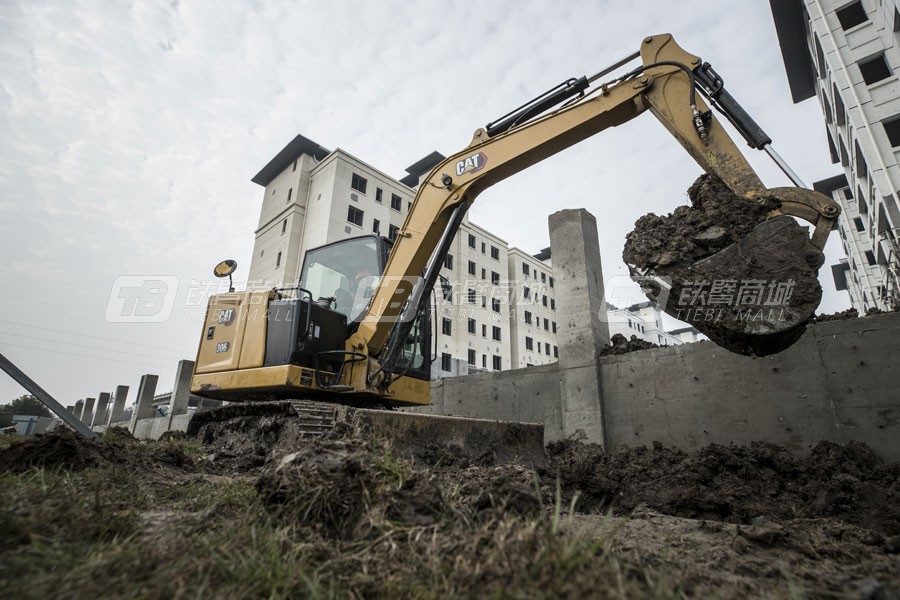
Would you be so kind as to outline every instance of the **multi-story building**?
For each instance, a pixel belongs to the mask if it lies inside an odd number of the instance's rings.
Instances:
[[[331,152],[299,134],[251,179],[265,188],[248,279],[254,285],[296,285],[306,250],[349,237],[374,233],[394,239],[411,207],[420,178],[445,157],[435,152],[409,167],[404,178],[396,180],[339,148]],[[516,255],[528,259],[533,268],[528,276],[517,277],[511,270],[509,243],[465,218],[440,272],[452,285],[452,297],[446,301],[439,293],[435,315],[436,355],[432,370],[435,377],[465,374],[483,370],[501,370],[556,360],[555,320],[549,317],[555,310],[555,300],[538,284],[552,285],[549,266],[515,249]],[[522,308],[530,298],[538,300],[533,311],[536,327],[534,335],[520,338],[526,359],[512,358],[518,339],[514,306]],[[529,298],[516,300],[515,293],[528,289]],[[530,342],[533,350],[525,350],[528,337],[538,340]]]
[[[645,341],[662,346],[679,345],[688,341],[698,341],[699,331],[689,326],[678,330],[679,336],[665,330],[663,320],[662,311],[647,300],[624,308],[607,307],[610,335],[621,334],[627,338],[634,336]],[[691,334],[695,337],[690,339]]]
[[[838,288],[849,290],[853,306],[863,314],[870,308],[893,309],[900,303],[900,261],[897,237],[900,226],[900,164],[900,84],[896,72],[900,65],[900,11],[897,0],[770,0],[773,15],[794,103],[817,96],[824,115],[827,139],[833,164],[840,163],[844,174],[818,183],[813,187],[831,195],[843,208],[838,227],[848,260],[832,268]]]

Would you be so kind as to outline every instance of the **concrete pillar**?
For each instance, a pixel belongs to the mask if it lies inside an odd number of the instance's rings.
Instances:
[[[95,413],[91,426],[93,427],[106,424],[108,417],[108,403],[109,405],[110,394],[106,392],[103,392],[98,395]]]
[[[74,405],[68,405],[66,406],[66,410],[70,413],[74,415],[75,411],[76,405],[72,404]]]
[[[90,426],[92,422],[94,411],[95,398],[86,398],[84,402],[84,408],[80,419],[85,425]]]
[[[585,441],[605,445],[605,430],[598,362],[600,348],[609,342],[610,334],[605,314],[604,287],[596,221],[593,215],[583,209],[557,211],[549,217],[552,262],[557,304],[559,357],[560,405],[549,409],[545,426],[545,441],[553,441],[574,436]]]
[[[186,360],[180,360],[177,369],[175,377],[175,381],[168,409],[168,413],[171,423],[171,417],[180,414],[184,414],[187,412],[190,395],[190,385],[194,367],[194,361]]]
[[[81,420],[81,415],[83,414],[84,404],[84,400],[82,399],[75,402],[73,414],[76,419]]]
[[[113,404],[108,423],[110,426],[123,420],[123,416],[125,404],[130,386],[118,385],[116,389],[114,397]]]
[[[154,417],[154,410],[152,404],[158,380],[158,375],[147,374],[142,376],[140,384],[138,389],[136,402],[133,411],[130,426],[130,431],[134,433],[137,421],[140,420]]]

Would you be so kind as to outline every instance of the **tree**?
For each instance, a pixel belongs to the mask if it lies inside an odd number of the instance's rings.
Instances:
[[[30,415],[52,417],[51,413],[42,402],[32,395],[26,394],[14,400],[10,404],[4,405],[0,405],[0,414],[17,415]]]

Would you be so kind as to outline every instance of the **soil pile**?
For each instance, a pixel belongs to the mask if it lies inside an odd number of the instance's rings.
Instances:
[[[634,230],[627,235],[623,258],[635,278],[653,300],[660,304],[669,315],[693,325],[718,344],[734,352],[761,355],[779,352],[798,339],[821,298],[821,289],[816,274],[824,256],[809,242],[807,230],[788,217],[766,218],[769,213],[781,205],[777,198],[769,197],[751,201],[736,195],[720,181],[704,174],[688,190],[691,206],[681,206],[668,216],[645,215],[636,222]],[[660,286],[641,278],[646,275],[671,279],[671,288],[663,298]]]
[[[756,443],[746,446],[709,445],[693,455],[656,445],[651,449],[640,447],[606,455],[599,447],[569,442],[550,445],[551,462],[558,470],[563,490],[568,498],[577,498],[577,509],[583,511],[612,509],[626,514],[641,505],[671,516],[748,524],[758,517],[785,519],[832,518],[870,529],[875,537],[900,535],[900,464],[885,464],[865,444],[851,442],[845,446],[823,441],[816,445],[808,457],[798,458],[779,445]]]
[[[602,348],[599,355],[603,356],[624,354],[636,351],[654,348],[658,348],[658,345],[640,339],[633,334],[630,339],[626,339],[624,335],[620,334],[615,334],[610,338],[610,343]]]

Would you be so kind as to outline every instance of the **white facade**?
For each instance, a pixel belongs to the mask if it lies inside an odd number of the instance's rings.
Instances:
[[[674,332],[667,332],[664,327],[662,312],[648,301],[620,309],[609,306],[607,311],[610,336],[620,334],[629,339],[633,336],[645,341],[662,346],[669,346],[698,341],[700,335],[698,330],[690,326],[677,330],[678,334]]]
[[[511,360],[513,368],[520,368],[558,361],[558,348],[557,333],[558,321],[553,273],[550,262],[528,254],[517,248],[511,248],[508,254],[508,269],[510,277],[511,321],[516,324],[512,329],[511,352]]]
[[[773,4],[773,13],[795,103],[816,95],[822,108],[833,162],[841,165],[844,176],[817,183],[815,189],[830,194],[841,205],[840,234],[848,260],[846,264],[835,266],[836,280],[841,290],[844,277],[854,307],[863,314],[870,308],[889,309],[897,307],[900,296],[900,263],[897,240],[900,226],[900,204],[897,193],[900,188],[900,80],[897,75],[900,65],[900,11],[897,0],[790,0]],[[798,45],[798,40],[805,40],[805,45]]]
[[[252,180],[265,188],[249,275],[251,285],[296,286],[306,250],[346,238],[375,233],[392,239],[404,222],[415,195],[415,190],[340,149],[328,151],[302,136],[298,136]],[[510,302],[520,282],[509,274],[509,248],[508,243],[465,218],[452,244],[441,272],[452,284],[452,300],[443,300],[439,292],[435,295],[438,310],[434,314],[437,336],[432,373],[435,378],[492,370],[507,370],[520,365],[511,358],[516,323]],[[546,332],[539,332],[541,353],[557,346],[548,315]],[[548,356],[535,354],[527,364],[541,364],[555,360],[555,349]],[[550,271],[548,265],[521,253],[541,268],[545,281]],[[540,304],[544,294],[530,283],[535,292]],[[538,304],[542,315],[549,310]]]

